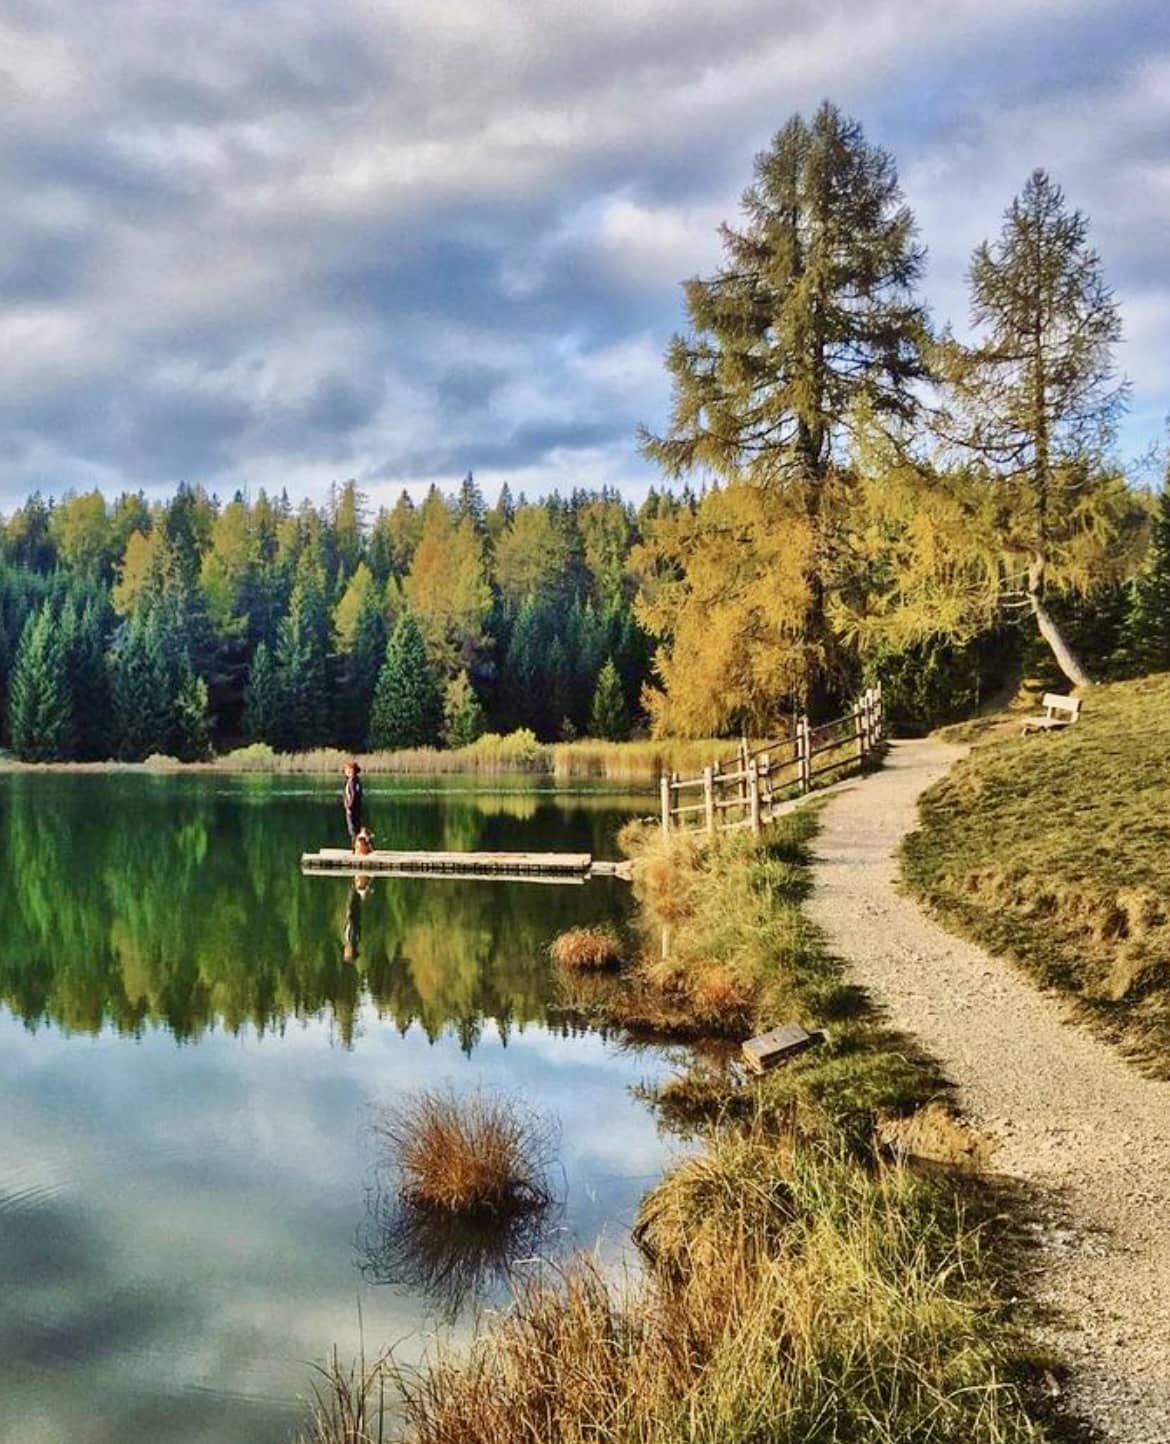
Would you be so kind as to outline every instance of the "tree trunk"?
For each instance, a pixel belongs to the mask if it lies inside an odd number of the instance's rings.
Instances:
[[[1043,578],[1043,561],[1035,561],[1030,569],[1028,592],[1030,605],[1041,635],[1049,646],[1061,671],[1075,687],[1089,687],[1095,684],[1062,634],[1055,620],[1044,604],[1041,594]]]

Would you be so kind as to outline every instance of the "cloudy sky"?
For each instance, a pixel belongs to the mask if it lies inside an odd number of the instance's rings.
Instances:
[[[680,279],[718,264],[717,222],[733,216],[754,155],[790,114],[831,96],[894,154],[930,252],[927,291],[937,317],[963,323],[965,261],[1035,165],[1045,165],[1093,220],[1093,234],[1123,307],[1127,339],[1119,359],[1134,388],[1124,447],[1134,454],[1159,433],[1170,404],[1170,11],[1163,0],[413,0],[0,0],[0,512],[31,487],[168,488],[180,479],[321,496],[332,480],[356,476],[375,499],[475,471],[489,493],[504,479],[530,491],[613,482],[638,495],[651,477],[633,442],[636,423],[663,424],[668,402],[660,355],[681,318]]]

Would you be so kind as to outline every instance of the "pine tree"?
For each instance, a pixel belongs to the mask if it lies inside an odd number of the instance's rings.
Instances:
[[[444,718],[443,739],[447,747],[456,748],[466,746],[475,741],[484,729],[484,712],[467,673],[463,670],[448,682],[444,691],[443,706]]]
[[[338,737],[344,746],[354,749],[361,747],[369,733],[370,714],[375,687],[387,648],[387,630],[382,601],[375,579],[362,562],[358,568],[335,614],[338,644],[342,651],[336,712]],[[352,602],[354,610],[345,610],[347,602]]]
[[[1142,672],[1170,671],[1170,470],[1159,497],[1145,567],[1132,583],[1123,632],[1126,660],[1132,669]]]
[[[406,611],[400,619],[389,642],[386,659],[378,678],[371,715],[369,746],[376,750],[431,746],[438,744],[443,721],[443,698],[428,659],[422,634],[412,612]]]
[[[261,642],[257,648],[253,658],[245,700],[244,723],[245,733],[249,740],[271,744],[278,733],[279,692],[275,664],[266,642]]]
[[[111,652],[114,736],[114,751],[122,761],[140,761],[151,754],[165,752],[169,741],[173,712],[173,694],[158,621],[155,612],[140,612],[123,626]]]
[[[65,760],[72,755],[74,744],[74,723],[65,652],[58,623],[50,603],[46,602],[26,623],[17,652],[10,679],[8,712],[11,746],[22,760],[37,762]]]
[[[607,658],[599,676],[592,704],[590,729],[593,736],[615,741],[626,740],[630,732],[630,723],[617,670],[611,658]]]
[[[842,687],[852,661],[847,640],[833,626],[835,591],[849,591],[853,579],[834,575],[841,531],[853,501],[844,479],[853,413],[863,409],[875,424],[902,426],[916,413],[915,386],[925,374],[926,317],[913,292],[924,262],[912,215],[902,201],[892,157],[866,142],[859,126],[826,101],[810,123],[795,115],[756,160],[754,183],[744,195],[745,227],[722,229],[726,265],[710,279],[693,279],[685,287],[692,334],[676,337],[666,357],[675,392],[671,426],[663,438],[643,433],[644,451],[674,478],[699,469],[770,492],[771,524],[793,539],[786,553],[773,548],[773,564],[798,579],[780,578],[784,605],[766,619],[750,615],[755,597],[767,590],[767,575],[745,594],[739,624],[726,603],[723,622],[742,630],[763,624],[784,640],[799,692],[811,712],[823,710],[833,689]],[[683,582],[653,597],[642,618],[669,639],[682,691],[671,702],[681,716],[689,693],[703,711],[717,711],[718,695],[697,697],[684,643],[691,634],[701,641],[701,626],[676,625],[691,601],[686,585],[691,535],[660,516],[654,526],[655,560]]]

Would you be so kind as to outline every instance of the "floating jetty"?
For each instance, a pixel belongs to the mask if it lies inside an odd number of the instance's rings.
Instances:
[[[375,850],[363,856],[339,847],[301,855],[302,874],[316,876],[343,873],[405,877],[440,876],[554,883],[582,883],[592,877],[609,876],[628,878],[628,863],[593,859],[588,853],[431,852]]]

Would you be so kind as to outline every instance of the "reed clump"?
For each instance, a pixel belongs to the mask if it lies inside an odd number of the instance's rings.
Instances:
[[[552,959],[558,966],[574,972],[583,971],[611,971],[622,965],[624,950],[622,941],[614,928],[606,926],[583,926],[569,929],[558,935],[551,943],[549,949]]]
[[[386,1144],[399,1176],[399,1194],[406,1205],[452,1215],[498,1215],[543,1209],[554,1200],[548,1175],[555,1151],[556,1131],[551,1121],[511,1096],[481,1091],[461,1096],[450,1090],[421,1089],[382,1112],[374,1126],[375,1134]]]

